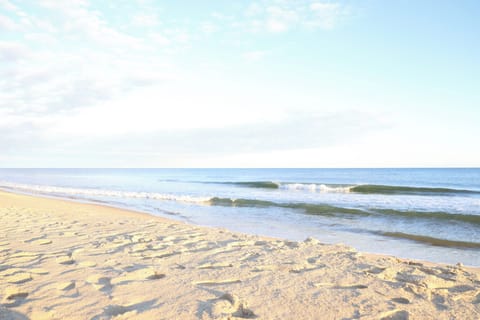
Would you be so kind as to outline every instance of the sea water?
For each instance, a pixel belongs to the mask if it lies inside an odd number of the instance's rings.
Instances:
[[[462,263],[466,265],[480,266],[480,168],[446,168],[442,169],[0,169],[0,188],[18,192],[101,203],[112,206],[131,209],[199,225],[222,227],[235,231],[294,240],[303,240],[308,237],[314,237],[326,243],[342,243],[354,246],[357,250],[446,263]]]

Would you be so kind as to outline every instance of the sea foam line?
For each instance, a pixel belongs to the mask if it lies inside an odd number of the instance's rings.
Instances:
[[[120,198],[135,198],[148,199],[165,200],[194,203],[204,203],[210,201],[213,197],[199,197],[183,195],[178,195],[158,193],[127,191],[96,189],[89,189],[38,185],[33,185],[4,182],[0,182],[0,187],[29,192],[58,195],[73,195],[96,196],[102,196]]]
[[[266,181],[241,181],[237,182],[206,182],[209,183],[217,183],[221,184],[234,185],[242,187],[268,189],[298,190],[305,191],[325,193],[347,193],[351,191],[351,189],[355,187],[355,185],[348,186],[342,185],[331,185],[315,183],[286,182]]]
[[[354,186],[330,186],[323,184],[317,184],[311,183],[313,184],[297,183],[283,183],[285,184],[280,183],[279,186],[280,189],[293,190],[298,190],[315,192],[326,193],[349,193]]]

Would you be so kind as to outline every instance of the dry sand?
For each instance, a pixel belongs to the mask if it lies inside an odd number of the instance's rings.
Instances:
[[[324,245],[312,238],[300,243],[234,233],[226,230],[194,226],[133,212],[100,206],[0,192],[0,319],[276,319],[480,319],[480,269],[409,261],[387,256],[363,254],[343,245]]]

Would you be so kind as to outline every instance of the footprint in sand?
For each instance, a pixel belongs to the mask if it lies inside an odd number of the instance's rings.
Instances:
[[[448,290],[449,292],[459,294],[465,293],[471,291],[475,290],[477,289],[473,286],[469,285],[458,285],[456,286],[450,287]]]
[[[233,294],[227,293],[218,298],[213,300],[211,305],[211,309],[210,313],[213,318],[223,318],[227,317],[229,320],[231,316],[237,318],[249,319],[258,318],[252,310],[248,308],[246,302],[241,301],[238,296]]]
[[[438,310],[442,311],[443,310],[447,310],[448,308],[449,307],[445,305],[446,300],[445,297],[439,294],[433,294],[431,301],[432,301],[437,309]]]
[[[111,278],[103,276],[104,275],[92,275],[86,279],[86,282],[91,284],[98,290],[104,292],[108,292],[112,290]]]
[[[130,311],[128,307],[123,306],[119,305],[108,305],[104,310],[104,315],[108,317],[116,317],[121,315],[125,315]],[[133,311],[129,314],[127,315],[132,316],[136,314],[137,313]]]
[[[28,292],[21,289],[17,287],[7,287],[4,293],[4,302],[3,304],[8,307],[14,307],[19,305],[24,302],[25,298],[30,294]]]

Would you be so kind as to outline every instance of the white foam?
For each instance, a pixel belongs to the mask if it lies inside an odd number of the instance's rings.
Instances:
[[[312,184],[294,183],[291,183],[287,184],[281,184],[280,187],[281,189],[294,190],[300,190],[313,192],[328,193],[349,193],[353,186],[330,186],[323,184]]]
[[[199,197],[184,195],[179,195],[156,193],[143,192],[123,191],[116,190],[94,189],[75,188],[51,186],[22,184],[4,182],[0,182],[0,187],[5,187],[16,190],[38,193],[56,195],[71,195],[94,196],[100,196],[120,198],[134,198],[151,199],[183,202],[196,203],[203,203],[209,201],[212,197]]]

